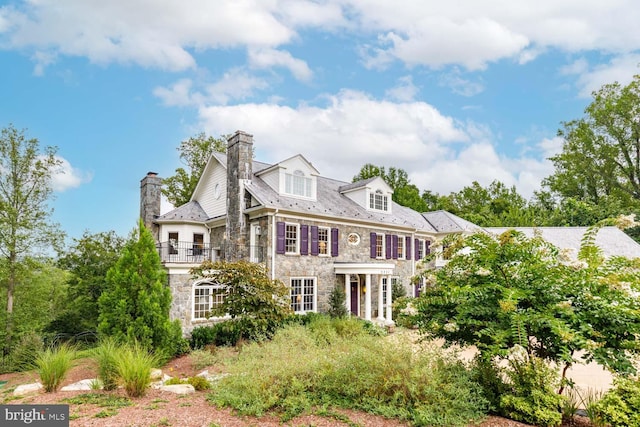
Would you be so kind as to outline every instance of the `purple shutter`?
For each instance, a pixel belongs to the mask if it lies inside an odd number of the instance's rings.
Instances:
[[[316,256],[319,254],[319,248],[318,231],[318,227],[316,226],[311,226],[311,255]]]
[[[284,254],[285,252],[285,223],[283,222],[277,222],[276,225],[276,253],[279,254]]]
[[[301,225],[300,228],[300,254],[303,255],[308,255],[309,251],[309,238],[308,225]]]
[[[372,258],[376,258],[376,241],[377,241],[376,237],[376,233],[372,233],[374,232],[370,233],[370,257]]]
[[[338,229],[336,228],[332,228],[331,231],[331,246],[332,244],[331,251],[331,255],[336,258],[339,254],[338,249],[339,251],[338,238]]]
[[[411,238],[410,236],[406,236],[405,241],[405,249],[406,253],[405,255],[405,259],[410,260],[411,258]]]
[[[392,238],[392,258],[394,259],[398,259],[398,241],[399,237],[397,235],[393,235]]]
[[[414,244],[415,242],[415,250],[414,259],[416,260],[420,260],[419,255],[419,249],[420,243],[419,239],[416,238]]]
[[[385,237],[385,258],[387,259],[391,259],[392,253],[392,237],[390,234],[386,234]]]
[[[425,253],[427,255],[429,255],[431,253],[431,249],[430,248],[431,242],[428,240],[426,240],[425,243],[426,248]]]

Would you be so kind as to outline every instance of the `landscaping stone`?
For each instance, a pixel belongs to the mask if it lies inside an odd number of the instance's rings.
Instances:
[[[162,379],[163,378],[163,374],[162,370],[158,369],[152,369],[150,375],[151,380],[153,381],[157,381]]]
[[[195,388],[190,384],[174,384],[172,385],[164,385],[159,388],[160,390],[165,391],[171,392],[176,394],[183,395],[195,393]]]
[[[99,384],[97,379],[85,379],[63,387],[59,391],[89,391],[95,389],[94,385],[98,383]],[[101,385],[100,383],[100,388],[102,388]]]
[[[17,386],[13,392],[14,397],[15,396],[23,396],[32,393],[37,392],[43,389],[43,385],[41,383],[37,382],[36,383],[26,384],[21,385]]]

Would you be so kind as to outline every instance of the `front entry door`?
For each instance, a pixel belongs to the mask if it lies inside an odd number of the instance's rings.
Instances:
[[[360,298],[359,291],[359,279],[357,275],[351,275],[350,287],[351,307],[351,313],[354,315],[359,317],[359,302]]]

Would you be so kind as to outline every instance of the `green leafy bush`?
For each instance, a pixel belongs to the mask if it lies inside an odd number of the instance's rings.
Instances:
[[[199,391],[211,389],[211,384],[206,378],[199,376],[194,376],[187,379],[187,383],[192,385],[195,389]]]
[[[348,314],[345,303],[346,303],[346,295],[344,287],[340,285],[336,285],[332,290],[329,296],[329,307],[328,314],[332,317],[338,318],[339,317],[344,317]]]
[[[192,349],[201,349],[208,345],[212,344],[218,346],[234,346],[243,338],[248,338],[243,335],[242,325],[239,318],[235,320],[229,320],[217,323],[210,326],[203,326],[194,328],[191,334],[191,339],[190,344]]]
[[[40,352],[35,359],[36,370],[46,392],[55,392],[60,388],[77,355],[76,350],[72,347],[64,344],[54,348],[48,348]]]
[[[614,380],[614,387],[604,394],[601,400],[593,405],[594,418],[601,420],[613,427],[636,427],[640,426],[640,380],[636,378],[627,378],[621,377]]]
[[[34,332],[31,332],[21,336],[19,341],[10,353],[9,361],[7,364],[8,371],[21,371],[28,370],[33,368],[37,357],[44,349],[43,338]]]

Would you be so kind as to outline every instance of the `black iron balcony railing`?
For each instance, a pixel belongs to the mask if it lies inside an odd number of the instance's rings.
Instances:
[[[157,245],[160,256],[163,263],[201,263],[206,260],[215,261],[224,260],[227,253],[234,248],[233,252],[238,259],[245,259],[251,262],[260,263],[265,262],[265,248],[261,246],[239,246],[237,245],[232,248],[228,245],[219,245],[213,246],[207,243],[199,243],[179,241],[166,241],[161,242]]]

